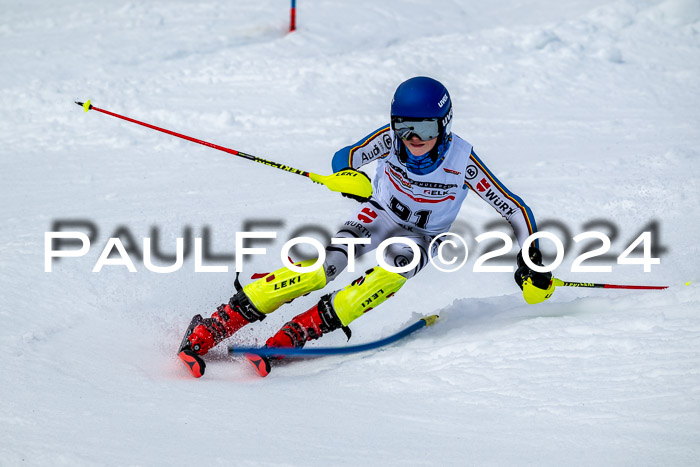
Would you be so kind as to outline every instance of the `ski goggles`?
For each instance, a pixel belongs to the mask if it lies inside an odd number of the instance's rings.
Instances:
[[[392,120],[392,129],[401,139],[410,140],[414,135],[423,141],[433,140],[439,136],[439,124],[437,118],[418,119],[412,118],[394,117]]]

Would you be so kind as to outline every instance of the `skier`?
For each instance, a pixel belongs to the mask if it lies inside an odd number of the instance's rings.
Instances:
[[[349,324],[390,297],[422,269],[437,252],[441,239],[431,243],[436,236],[448,231],[470,189],[508,220],[522,249],[525,239],[537,230],[534,216],[523,200],[508,190],[475,154],[471,144],[451,132],[452,104],[448,91],[439,81],[426,77],[414,77],[398,85],[391,104],[391,122],[354,144],[337,151],[332,160],[333,173],[349,168],[355,170],[373,161],[378,161],[373,184],[373,195],[367,200],[344,194],[362,202],[334,237],[352,239],[368,239],[368,244],[354,245],[357,257],[374,250],[384,240],[391,237],[404,237],[416,243],[421,253],[416,266],[401,274],[376,266],[344,288],[325,295],[309,310],[294,317],[266,342],[266,348],[303,347],[305,343],[340,328],[350,337]],[[264,319],[266,315],[295,298],[323,288],[343,271],[348,263],[348,244],[332,244],[327,247],[324,265],[312,272],[299,273],[284,267],[241,287],[236,280],[237,293],[208,319],[195,315],[177,352],[196,378],[204,372],[203,355],[247,324]],[[530,304],[543,301],[553,294],[552,274],[532,271],[518,253],[515,279]],[[387,264],[402,267],[411,264],[415,254],[408,244],[394,243],[385,250],[384,257]],[[261,377],[269,374],[271,358],[247,353],[247,357]],[[541,265],[542,257],[535,242],[529,249],[529,256],[534,264]],[[315,259],[298,263],[302,268],[314,264]]]

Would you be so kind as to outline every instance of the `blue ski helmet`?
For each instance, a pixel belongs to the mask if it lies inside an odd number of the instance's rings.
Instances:
[[[396,125],[403,119],[408,119],[416,121],[436,119],[438,127],[436,136],[440,137],[439,143],[445,142],[451,133],[452,113],[452,105],[449,93],[443,84],[436,80],[428,77],[421,76],[410,79],[400,84],[396,90],[391,105],[391,117],[392,129],[397,130]],[[426,136],[430,136],[430,132],[426,132]]]

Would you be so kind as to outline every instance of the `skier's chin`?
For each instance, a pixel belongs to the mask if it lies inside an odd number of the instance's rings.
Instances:
[[[415,156],[420,156],[428,152],[427,147],[428,149],[428,145],[424,143],[420,144],[416,144],[407,142],[406,145],[411,154]]]

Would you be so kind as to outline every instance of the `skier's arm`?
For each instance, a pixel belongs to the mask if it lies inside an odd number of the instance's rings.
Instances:
[[[357,169],[375,160],[388,154],[392,145],[389,125],[385,125],[354,144],[346,147],[336,152],[332,160],[332,169],[334,173],[347,168]]]
[[[493,174],[472,150],[466,172],[465,183],[478,195],[510,223],[521,248],[526,238],[537,231],[536,223],[533,213],[523,200],[505,187]],[[534,246],[538,248],[538,242],[534,241]]]
[[[523,200],[505,187],[482,162],[472,150],[469,164],[466,170],[465,183],[485,201],[500,213],[511,225],[518,240],[521,249],[528,236],[537,231],[536,225],[533,213]],[[554,290],[551,272],[543,273],[534,271],[523,262],[522,251],[518,253],[517,262],[518,267],[514,275],[515,282],[523,291],[524,299],[531,304],[539,303],[551,297]],[[537,240],[529,248],[529,259],[538,266],[542,266],[542,258]]]

